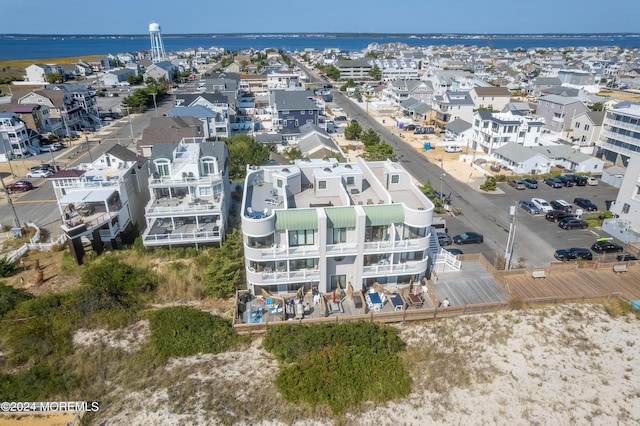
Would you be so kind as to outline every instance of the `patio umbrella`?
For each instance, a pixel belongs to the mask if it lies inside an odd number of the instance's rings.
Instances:
[[[347,290],[347,295],[348,293],[349,297],[353,297],[353,293],[354,291],[351,283],[349,282],[348,281]]]
[[[261,288],[261,293],[263,297],[267,298],[272,297],[272,294],[268,291],[263,288]]]

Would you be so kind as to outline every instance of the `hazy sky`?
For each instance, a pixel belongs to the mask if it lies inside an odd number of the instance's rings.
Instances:
[[[269,33],[292,32],[417,33],[581,33],[640,32],[640,0],[603,1],[599,0],[487,0],[483,1],[461,0],[329,0],[310,2],[295,2],[288,0],[247,0],[239,2],[219,0],[157,0],[153,1],[119,0],[96,1],[90,0],[66,0],[54,3],[37,0],[1,0],[2,22],[0,33],[39,34],[147,34],[149,23],[155,21],[161,25],[163,34],[207,33]]]

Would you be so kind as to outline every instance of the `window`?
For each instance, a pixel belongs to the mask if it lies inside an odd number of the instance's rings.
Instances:
[[[400,262],[413,261],[419,261],[423,260],[423,252],[421,251],[418,251],[414,252],[409,252],[401,253],[400,256]]]
[[[355,180],[353,176],[348,176],[346,179],[347,186],[348,185],[353,185],[355,184]]]
[[[298,230],[296,231],[289,231],[289,245],[293,247],[293,246],[314,245],[314,230]]]
[[[333,228],[332,238],[332,244],[344,243],[346,242],[347,228]]]
[[[295,119],[294,124],[297,128],[299,125],[298,119]]]
[[[399,175],[392,175],[391,178],[391,183],[397,184],[398,182],[399,184]]]
[[[588,124],[585,124],[584,129],[586,131],[588,131],[590,127]]]
[[[407,239],[424,238],[426,235],[426,228],[423,227],[419,228],[406,225],[405,225],[403,229],[403,239]]]
[[[388,236],[388,230],[387,226],[369,226],[371,227],[366,227],[365,232],[365,242],[380,241],[384,241]]]
[[[628,214],[630,210],[630,205],[628,203],[624,203],[622,210],[623,215],[624,214]]]
[[[301,110],[301,115],[305,115],[305,110]]]
[[[159,176],[163,177],[167,177],[170,176],[169,167],[169,163],[164,161],[163,162],[157,163],[156,162],[156,167],[158,171]]]
[[[326,181],[322,180],[320,181],[318,181],[318,189],[326,189]]]
[[[336,290],[339,284],[342,289],[346,288],[346,275],[332,275],[331,277],[330,286],[330,290]]]
[[[202,163],[202,172],[204,176],[207,176],[215,174],[215,164],[213,159],[207,158],[209,159],[203,159],[201,165]]]
[[[282,114],[284,115],[289,114],[289,110],[282,110],[281,113]]]
[[[277,186],[278,188],[282,188],[283,187],[283,183],[282,179],[277,179]]]
[[[577,129],[581,128],[580,127],[580,122],[576,122],[575,127]]]
[[[261,237],[248,237],[247,243],[249,247],[258,248],[268,248],[272,246],[274,242],[274,234]]]
[[[317,266],[317,259],[311,258],[307,259],[297,259],[289,261],[289,267],[290,271],[296,271],[310,269],[315,269]]]

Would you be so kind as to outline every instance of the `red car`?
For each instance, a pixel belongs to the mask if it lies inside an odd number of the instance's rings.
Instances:
[[[31,182],[27,181],[17,181],[6,185],[7,190],[10,192],[23,192],[34,189],[33,188],[33,186]]]

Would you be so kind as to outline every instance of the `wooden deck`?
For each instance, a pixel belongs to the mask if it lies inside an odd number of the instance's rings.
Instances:
[[[524,273],[504,275],[503,279],[507,289],[513,295],[525,300],[550,297],[590,297],[613,293],[620,293],[622,297],[632,301],[640,300],[640,262],[627,262],[627,272],[616,273],[612,270],[615,263],[603,263],[594,268],[576,268],[569,270],[559,267],[557,271],[553,267],[545,268],[546,278],[540,279],[534,279],[530,270]]]
[[[479,262],[463,262],[460,271],[452,272],[441,272],[437,274],[437,280],[432,278],[432,282],[429,287],[440,301],[448,298],[452,305],[462,305],[477,304],[506,301],[511,297],[503,287],[499,285],[493,275]]]

